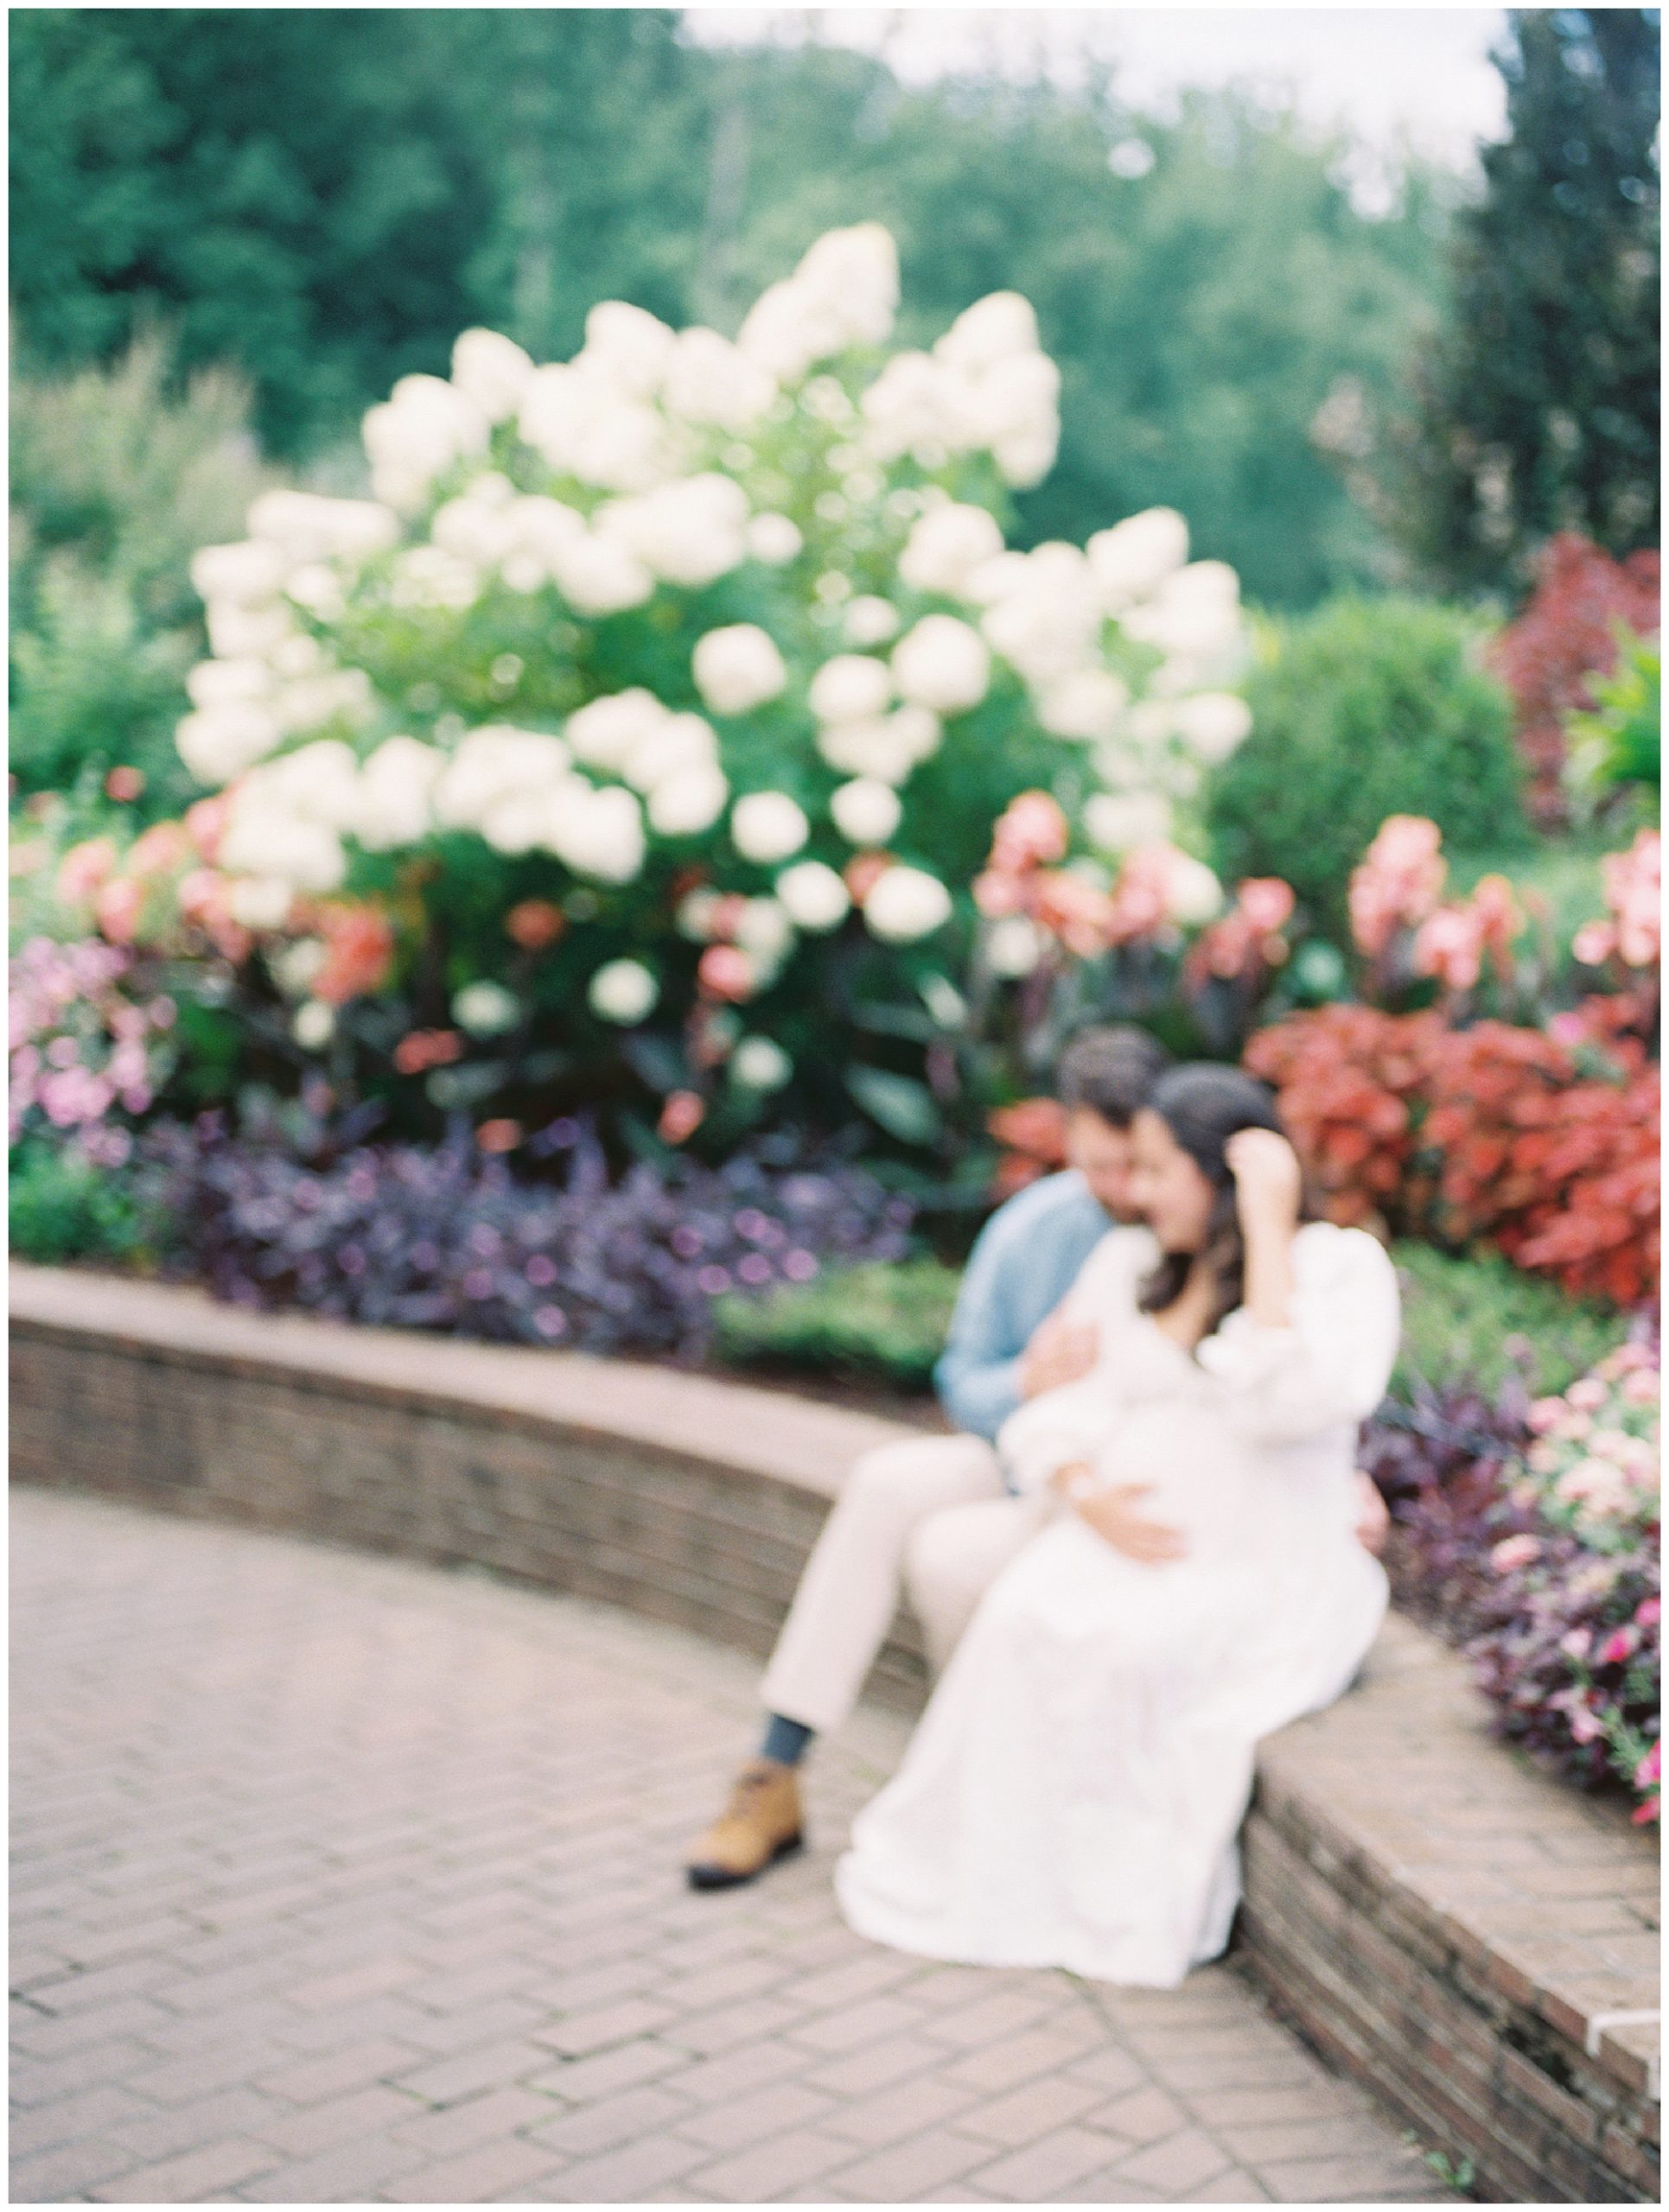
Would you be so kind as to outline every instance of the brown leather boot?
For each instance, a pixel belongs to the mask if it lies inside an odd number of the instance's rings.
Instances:
[[[774,1862],[799,1850],[803,1844],[803,1827],[796,1772],[791,1766],[761,1758],[750,1763],[738,1776],[726,1812],[696,1840],[685,1865],[689,1884],[697,1890],[721,1890],[752,1880]]]

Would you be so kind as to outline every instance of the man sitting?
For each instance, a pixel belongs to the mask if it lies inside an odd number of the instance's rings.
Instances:
[[[935,1669],[942,1668],[985,1589],[1033,1533],[1049,1506],[1010,1493],[991,1440],[1019,1402],[1086,1374],[1097,1354],[1095,1329],[1059,1310],[1085,1260],[1112,1224],[1136,1221],[1129,1199],[1131,1124],[1169,1058],[1153,1039],[1132,1027],[1096,1027],[1079,1033],[1061,1057],[1055,1089],[1067,1114],[1067,1169],[1025,1188],[992,1215],[973,1247],[935,1378],[941,1402],[963,1433],[910,1439],[871,1450],[855,1463],[809,1560],[762,1683],[768,1720],[757,1757],[740,1772],[728,1810],[693,1846],[685,1866],[692,1886],[719,1889],[749,1880],[801,1842],[802,1823],[796,1770],[815,1733],[838,1726],[853,1708],[907,1587]]]

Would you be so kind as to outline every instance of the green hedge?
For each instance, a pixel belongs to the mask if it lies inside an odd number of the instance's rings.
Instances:
[[[1552,1284],[1522,1271],[1498,1254],[1450,1257],[1419,1243],[1405,1242],[1392,1248],[1405,1289],[1403,1345],[1392,1387],[1392,1395],[1406,1397],[1416,1377],[1431,1384],[1473,1382],[1493,1392],[1522,1358],[1531,1387],[1538,1395],[1560,1392],[1624,1338],[1627,1325],[1614,1309],[1571,1299]]]
[[[1386,816],[1410,812],[1435,819],[1453,847],[1523,849],[1529,842],[1508,695],[1477,663],[1478,626],[1470,615],[1436,602],[1392,596],[1333,600],[1309,614],[1274,624],[1245,690],[1254,718],[1252,735],[1212,777],[1204,802],[1214,863],[1227,879],[1276,874],[1290,882],[1318,920],[1335,935],[1345,931],[1347,878]]]
[[[1562,1389],[1621,1338],[1624,1326],[1615,1312],[1569,1299],[1555,1287],[1524,1273],[1497,1255],[1455,1258],[1414,1242],[1394,1248],[1405,1289],[1404,1340],[1392,1394],[1406,1398],[1417,1377],[1435,1385],[1470,1380],[1494,1392],[1522,1358],[1533,1391],[1542,1395]],[[736,1364],[870,1381],[927,1392],[948,1326],[959,1276],[934,1260],[921,1259],[897,1266],[870,1265],[831,1271],[808,1285],[779,1288],[757,1299],[735,1294],[720,1301],[717,1313],[719,1357]]]
[[[149,1262],[168,1240],[168,1219],[129,1170],[114,1171],[94,1165],[77,1150],[29,1141],[12,1153],[10,1163],[9,1243],[14,1257],[47,1265],[76,1260],[105,1260],[124,1263]]]
[[[758,1298],[732,1294],[718,1302],[717,1351],[721,1357],[738,1364],[841,1376],[930,1392],[933,1366],[946,1341],[959,1275],[934,1260],[920,1259],[894,1265],[867,1264],[831,1270],[804,1286],[783,1287]]]

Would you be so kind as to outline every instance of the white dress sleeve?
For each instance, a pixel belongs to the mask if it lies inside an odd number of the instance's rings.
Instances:
[[[1293,1248],[1294,1285],[1289,1325],[1273,1328],[1258,1324],[1244,1307],[1234,1311],[1196,1351],[1198,1363],[1225,1387],[1229,1417],[1240,1433],[1258,1443],[1295,1443],[1367,1418],[1382,1399],[1395,1363],[1400,1334],[1400,1300],[1396,1270],[1385,1249],[1365,1231],[1314,1223],[1299,1230]]]
[[[1118,1393],[1108,1370],[1100,1365],[1080,1379],[1024,1402],[1003,1423],[995,1440],[998,1456],[1011,1484],[1022,1496],[1042,1491],[1061,1465],[1092,1458],[1105,1440],[1118,1402]],[[1092,1325],[1100,1330],[1104,1352],[1112,1337],[1134,1315],[1137,1285],[1156,1255],[1156,1249],[1145,1230],[1115,1227],[1092,1249],[1061,1309],[1073,1323]]]

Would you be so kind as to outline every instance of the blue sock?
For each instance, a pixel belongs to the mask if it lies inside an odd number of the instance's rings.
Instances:
[[[815,1732],[807,1726],[776,1714],[770,1714],[761,1749],[761,1757],[792,1768],[800,1763]]]

